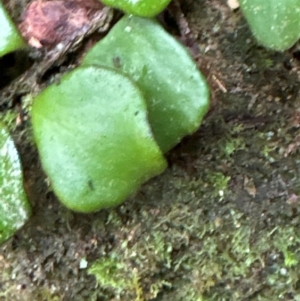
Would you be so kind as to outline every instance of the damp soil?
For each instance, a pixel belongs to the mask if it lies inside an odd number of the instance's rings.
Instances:
[[[36,149],[33,142],[27,109],[32,91],[16,89],[19,74],[9,82],[9,77],[5,79],[4,89],[13,91],[7,100],[1,93],[1,116],[7,121],[9,116],[17,116],[10,124],[13,137],[19,151],[24,170],[25,187],[33,209],[33,216],[22,229],[0,247],[0,300],[67,300],[132,301],[153,300],[157,301],[256,300],[300,300],[300,233],[299,229],[300,159],[300,97],[299,93],[300,51],[297,45],[284,52],[274,52],[257,45],[239,9],[232,11],[225,0],[195,0],[178,2],[160,17],[166,28],[187,46],[207,79],[211,89],[211,108],[198,131],[185,139],[166,155],[170,166],[163,174],[149,181],[133,196],[118,207],[91,214],[77,214],[63,207],[53,193],[42,170]],[[54,67],[49,68],[38,84],[41,88],[67,70],[73,69],[86,47],[101,37],[97,34],[83,38],[77,50],[67,49],[62,60],[58,60]],[[16,23],[25,7],[25,1],[4,1]],[[28,65],[22,67],[28,69],[36,63],[43,64],[43,56],[31,55]]]

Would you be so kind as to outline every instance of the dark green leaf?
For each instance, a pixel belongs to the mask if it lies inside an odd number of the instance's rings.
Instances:
[[[90,66],[78,68],[62,77],[60,84],[50,86],[37,96],[32,109],[32,120],[34,133],[43,166],[51,181],[54,190],[61,202],[71,209],[82,212],[90,212],[116,205],[122,202],[144,182],[163,171],[166,166],[166,162],[153,138],[147,119],[145,100],[139,90],[129,78],[112,69]]]
[[[19,229],[23,226],[30,216],[30,207],[25,194],[23,186],[23,179],[21,167],[17,151],[11,138],[3,125],[0,122],[0,201],[0,244],[14,234]]]
[[[103,3],[110,6],[121,9],[122,10],[127,13],[140,16],[147,17],[152,17],[156,15],[162,11],[171,1],[172,0],[134,0],[136,1],[128,0],[102,0]]]
[[[261,44],[267,47],[277,50],[285,50],[292,46],[300,37],[300,0],[240,0],[240,5],[254,35]]]
[[[0,56],[2,56],[12,51],[14,51],[24,46],[24,43],[17,29],[11,20],[4,8],[3,4],[0,1],[0,52]]]
[[[95,64],[110,66],[121,70],[130,76],[138,85],[145,95],[149,113],[149,120],[156,140],[164,153],[169,150],[181,140],[185,135],[190,134],[198,129],[203,117],[207,111],[209,103],[209,90],[204,77],[199,71],[195,63],[185,48],[174,38],[164,30],[160,24],[153,20],[131,16],[124,16],[112,29],[106,37],[102,40],[88,53],[83,62],[84,65]]]

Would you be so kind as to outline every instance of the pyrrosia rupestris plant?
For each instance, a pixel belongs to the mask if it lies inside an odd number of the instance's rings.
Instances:
[[[49,177],[56,194],[63,204],[76,211],[89,212],[116,205],[122,202],[144,182],[163,171],[166,166],[162,153],[168,151],[186,135],[195,131],[199,126],[208,108],[209,98],[208,88],[204,78],[185,48],[171,36],[154,20],[131,16],[125,16],[111,31],[106,38],[98,43],[87,55],[82,66],[63,76],[59,84],[53,84],[44,90],[34,101],[32,112],[32,120],[34,133],[44,169]]]

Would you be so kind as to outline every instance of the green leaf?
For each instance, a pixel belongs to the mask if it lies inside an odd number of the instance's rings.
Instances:
[[[26,223],[30,215],[31,210],[23,188],[23,179],[20,162],[17,151],[11,138],[1,122],[0,125],[0,200],[1,198],[0,207],[0,244],[11,236]]]
[[[125,16],[113,27],[107,36],[98,43],[88,53],[83,61],[83,65],[96,64],[109,66],[119,69],[130,76],[138,85],[145,95],[149,113],[149,120],[156,140],[163,152],[168,151],[180,141],[185,135],[190,134],[198,129],[203,117],[207,111],[209,103],[209,89],[204,78],[198,69],[195,63],[187,51],[180,43],[164,30],[160,24],[153,20],[131,16]]]
[[[81,212],[90,212],[119,204],[139,188],[141,184],[165,169],[166,163],[158,147],[153,138],[147,119],[146,106],[143,96],[137,87],[130,79],[113,69],[90,66],[86,67],[80,67],[62,77],[60,84],[54,84],[48,87],[35,99],[32,110],[32,120],[34,134],[43,166],[51,181],[54,191],[62,203],[71,209]]]
[[[284,50],[290,48],[300,37],[300,0],[240,0],[240,6],[249,24],[252,31],[258,42],[267,47],[277,50]]]
[[[0,56],[2,56],[8,53],[16,50],[24,46],[25,44],[19,33],[17,29],[8,15],[2,3],[0,1],[0,29],[1,27],[0,34]]]
[[[128,0],[102,0],[103,3],[109,6],[120,9],[127,13],[140,16],[147,17],[153,17],[163,11],[171,1],[172,0],[134,0],[136,1]]]

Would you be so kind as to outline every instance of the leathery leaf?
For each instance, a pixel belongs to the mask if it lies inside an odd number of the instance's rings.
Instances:
[[[138,85],[145,95],[149,113],[149,120],[156,140],[163,152],[168,151],[180,141],[185,135],[190,134],[198,129],[203,117],[207,111],[209,103],[209,89],[203,76],[198,69],[196,64],[187,51],[178,41],[165,31],[159,23],[154,20],[132,16],[125,16],[112,28],[108,35],[94,46],[87,54],[83,61],[83,65],[95,64],[104,65],[116,68],[129,75]]]
[[[23,186],[23,177],[18,154],[13,141],[2,123],[0,123],[0,244],[11,236],[25,224],[29,217],[31,212],[29,203],[28,203]]]
[[[140,16],[147,17],[152,17],[156,15],[162,11],[171,1],[172,0],[134,0],[136,1],[128,0],[103,0],[100,2],[102,2],[107,5],[120,9],[127,13]]]
[[[48,87],[35,99],[32,110],[32,121],[34,134],[43,167],[51,182],[54,191],[62,203],[71,209],[81,212],[91,212],[121,203],[144,182],[163,171],[166,166],[166,162],[158,146],[154,140],[147,119],[146,104],[140,91],[129,78],[112,69],[92,66],[78,68],[63,76],[59,84],[54,84]]]
[[[277,50],[285,50],[292,46],[300,37],[300,0],[239,0],[241,8],[247,20],[254,35],[259,42],[260,43],[265,46]]]
[[[0,56],[2,56],[8,53],[16,50],[24,46],[25,44],[18,31],[16,27],[8,15],[2,3],[0,1],[0,29],[1,27],[0,34]]]

